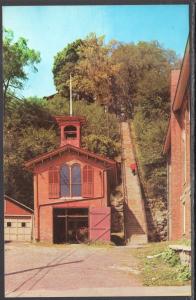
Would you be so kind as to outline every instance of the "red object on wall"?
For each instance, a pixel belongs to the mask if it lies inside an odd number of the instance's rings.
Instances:
[[[111,218],[111,208],[109,207],[96,208],[90,207],[89,210],[89,239],[92,241],[102,240],[106,241],[110,241]]]

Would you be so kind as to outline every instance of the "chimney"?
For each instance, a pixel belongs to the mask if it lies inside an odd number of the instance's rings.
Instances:
[[[60,146],[63,146],[69,144],[74,146],[80,148],[81,144],[81,125],[85,124],[86,122],[85,118],[84,117],[76,116],[54,116],[54,117],[58,124],[61,132]]]

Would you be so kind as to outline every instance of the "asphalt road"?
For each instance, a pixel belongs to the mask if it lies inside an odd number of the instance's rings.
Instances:
[[[131,296],[190,295],[190,287],[186,286],[178,287],[142,287],[138,265],[138,261],[131,255],[129,247],[95,247],[82,245],[46,246],[35,245],[28,243],[8,243],[5,247],[5,297],[36,297],[47,296],[51,297],[60,296],[62,297],[71,296]]]

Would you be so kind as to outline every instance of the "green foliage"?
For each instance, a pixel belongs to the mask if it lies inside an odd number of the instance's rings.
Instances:
[[[141,271],[142,280],[144,285],[149,286],[178,286],[186,284],[190,284],[191,274],[190,270],[189,270],[188,266],[184,266],[180,264],[180,259],[176,257],[177,254],[172,251],[168,250],[168,245],[173,244],[178,244],[180,241],[173,241],[173,243],[171,242],[150,243],[145,247],[140,248],[131,250],[131,254],[137,257],[139,261],[139,267]],[[150,259],[146,256],[151,256],[161,254]]]
[[[94,134],[91,134],[83,138],[83,144],[85,147],[86,148],[92,152],[101,154],[101,155],[113,158],[119,154],[120,147],[119,146],[119,145],[109,138],[103,135],[98,136]]]
[[[55,58],[53,67],[54,81],[58,91],[67,97],[69,90],[69,76],[71,72],[73,78],[72,83],[76,99],[84,99],[89,102],[94,102],[107,105],[110,111],[115,112],[118,116],[123,109],[127,116],[132,116],[135,106],[142,102],[143,108],[148,107],[147,114],[153,118],[158,113],[164,116],[165,110],[163,106],[164,101],[166,109],[168,109],[169,83],[169,71],[173,68],[180,62],[174,51],[162,48],[157,41],[125,44],[114,41],[110,41],[107,45],[104,41],[104,36],[98,37],[92,33],[82,40],[77,40],[63,49]]]
[[[84,98],[89,101],[94,102],[101,104],[109,105],[112,101],[113,96],[112,89],[112,80],[115,75],[118,71],[118,65],[113,64],[110,53],[112,48],[104,43],[104,36],[96,37],[96,34],[89,34],[84,41],[83,45],[79,49],[79,58],[78,62],[76,66],[76,75],[73,79],[73,89],[78,92],[82,94]]]
[[[164,261],[165,262],[172,266],[173,267],[180,263],[180,258],[178,254],[173,250],[171,248],[167,248],[162,254],[162,257]]]
[[[191,280],[191,272],[189,268],[189,266],[185,265],[179,265],[178,268],[178,272],[177,279],[180,281],[186,281]]]
[[[69,83],[70,75],[71,73],[73,77],[74,76],[76,72],[75,70],[75,66],[79,58],[78,50],[81,45],[82,45],[83,42],[80,38],[72,43],[67,45],[62,51],[58,52],[54,59],[53,71],[54,79],[55,84],[58,92],[62,95],[68,97],[69,93]]]
[[[81,39],[69,44],[60,52],[59,52],[55,58],[53,67],[54,81],[57,89],[62,95],[67,96],[69,95],[70,74],[72,74],[72,83],[75,96],[78,100],[84,99],[89,102],[94,102],[107,105],[112,102],[112,79],[118,70],[117,64],[112,64],[111,53],[112,45],[105,45],[104,40],[104,36],[96,37],[96,35],[92,33],[82,40]]]
[[[98,136],[103,135],[108,137],[116,142],[119,140],[119,127],[117,119],[115,115],[110,113],[105,113],[104,108],[101,106],[95,103],[90,104],[84,100],[82,101],[73,101],[73,114],[75,115],[84,116],[86,119],[86,124],[82,128],[82,136],[87,136],[93,133]],[[69,115],[69,102],[66,98],[59,95],[56,95],[52,100],[45,102],[44,106],[45,110],[52,115]]]
[[[166,159],[164,156],[162,151],[163,147],[163,143],[166,132],[167,126],[167,121],[163,119],[159,118],[150,118],[148,119],[144,117],[141,110],[135,112],[132,129],[134,132],[136,137],[135,141],[137,145],[136,149],[138,158],[140,165],[141,173],[145,190],[146,195],[151,198],[158,197],[162,198],[166,200],[166,180],[167,176],[166,169]]]
[[[139,42],[137,45],[133,60],[138,68],[137,74],[138,74],[137,88],[133,96],[134,111],[132,129],[133,133],[135,134],[136,150],[139,162],[140,172],[146,198],[161,198],[166,204],[166,197],[167,193],[166,186],[167,186],[166,181],[167,176],[166,171],[166,158],[163,154],[163,144],[168,124],[168,120],[170,111],[169,77],[171,69],[179,65],[179,60],[173,51],[164,49],[156,41],[148,43],[146,42]]]
[[[152,198],[159,197],[166,201],[166,160],[162,152],[164,139],[166,133],[170,109],[169,96],[169,73],[174,64],[177,60],[176,56],[163,49],[156,43],[153,42],[151,43],[139,43],[138,48],[143,53],[143,57],[140,63],[143,65],[143,73],[138,84],[138,91],[135,96],[134,103],[135,106],[134,111],[133,125],[135,133],[137,146],[137,152],[140,164],[141,171],[144,183],[145,192],[147,196]],[[168,61],[169,58],[170,64]]]
[[[16,89],[22,89],[24,83],[28,77],[27,71],[27,67],[31,67],[33,71],[37,71],[36,64],[40,62],[40,53],[32,49],[28,48],[28,44],[26,39],[22,37],[15,42],[14,39],[14,35],[12,31],[4,29],[3,44],[3,82],[4,96],[5,98],[8,90],[12,91]]]
[[[33,199],[33,181],[32,174],[28,172],[24,167],[24,162],[41,153],[54,149],[55,145],[57,145],[56,134],[56,129],[50,115],[44,110],[41,100],[31,98],[27,100],[17,100],[13,98],[9,98],[9,100],[6,104],[4,122],[4,187],[5,193],[32,207]]]

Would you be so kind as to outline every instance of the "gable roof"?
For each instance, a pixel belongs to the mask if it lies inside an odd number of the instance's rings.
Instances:
[[[175,113],[178,109],[180,109],[183,102],[184,96],[187,86],[190,74],[190,55],[189,42],[189,38],[185,49],[185,53],[184,55],[182,64],[180,72],[177,86],[173,103],[172,108],[172,109]]]
[[[19,206],[26,210],[27,210],[32,213],[34,212],[33,209],[32,209],[29,207],[20,202],[19,202],[16,200],[6,195],[4,195],[4,199],[6,200],[6,199]]]
[[[189,40],[188,38],[187,42],[184,55],[182,64],[178,78],[178,81],[172,105],[172,112],[176,112],[180,109],[185,98],[184,97],[185,92],[187,88],[189,82],[190,66],[190,53]],[[163,154],[167,154],[170,149],[171,145],[171,115],[170,118],[164,142],[163,149]]]
[[[92,158],[101,162],[102,162],[107,165],[114,166],[116,165],[116,161],[110,159],[96,154],[89,151],[85,149],[76,147],[72,145],[68,144],[63,146],[57,148],[57,149],[51,151],[38,156],[30,160],[29,160],[25,163],[25,167],[27,168],[34,167],[34,165],[38,163],[63,153],[67,151],[86,156],[90,158]]]

